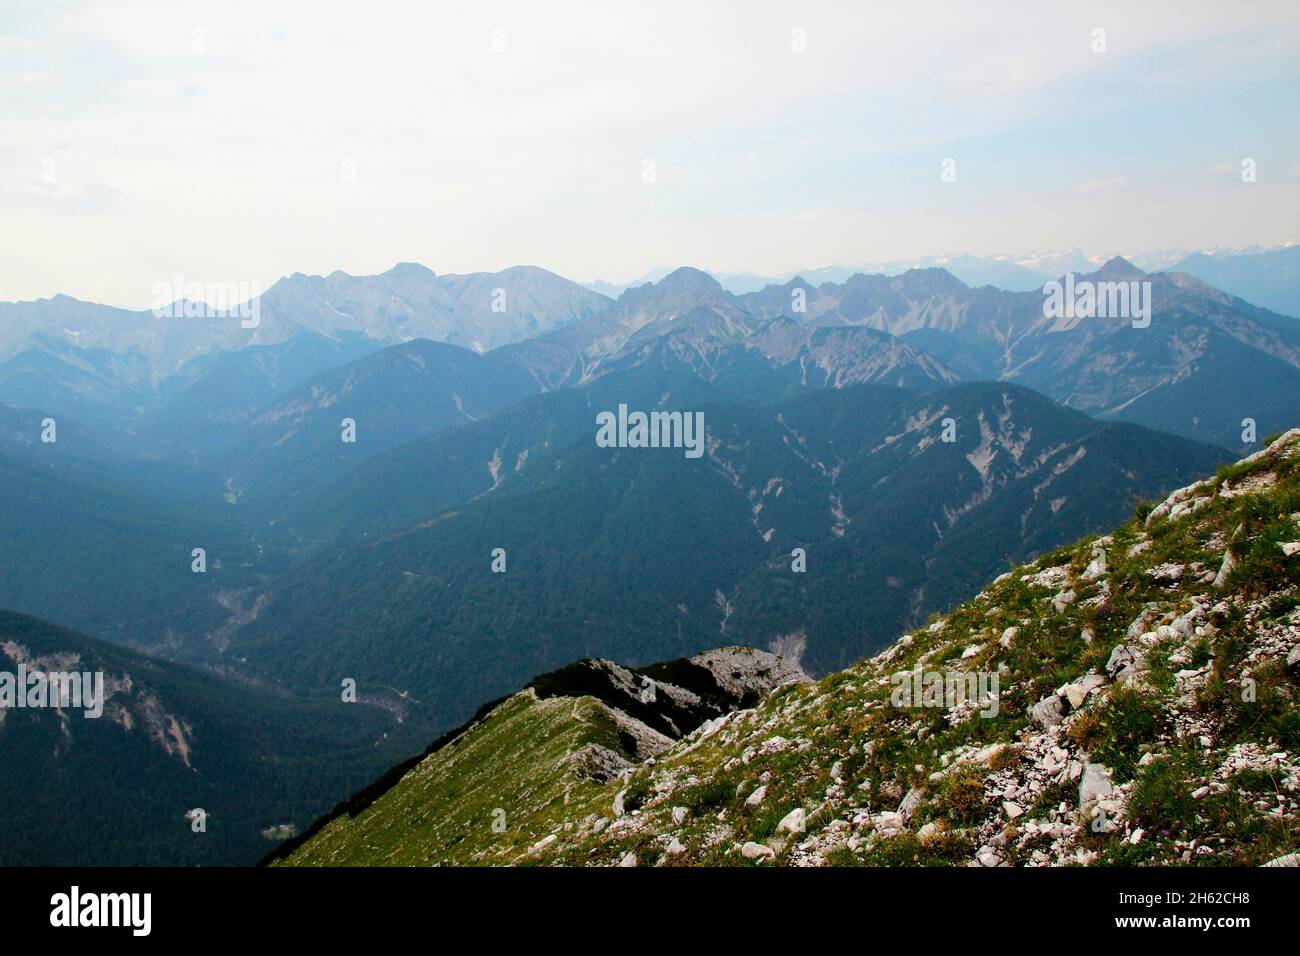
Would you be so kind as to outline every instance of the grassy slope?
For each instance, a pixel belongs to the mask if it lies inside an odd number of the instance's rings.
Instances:
[[[575,794],[588,800],[602,788],[577,774],[563,760],[591,742],[617,750],[617,730],[604,707],[591,697],[538,699],[530,692],[523,692],[502,703],[490,716],[424,760],[378,800],[355,815],[339,815],[288,859],[294,865],[421,865],[509,861],[529,849],[528,829],[520,826],[519,819],[533,820],[565,806]],[[505,831],[493,831],[494,821],[503,819]],[[493,813],[499,808],[505,811],[504,818]]]

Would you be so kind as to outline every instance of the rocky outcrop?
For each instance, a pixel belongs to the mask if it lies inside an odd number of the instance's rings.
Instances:
[[[639,760],[654,755],[707,722],[754,703],[776,687],[810,679],[800,668],[773,654],[744,647],[727,647],[686,658],[633,670],[604,659],[587,659],[538,677],[529,686],[539,699],[590,696],[609,708],[623,733],[635,741],[633,756]]]

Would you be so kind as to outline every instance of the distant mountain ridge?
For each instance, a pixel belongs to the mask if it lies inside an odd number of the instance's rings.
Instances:
[[[1118,416],[1201,440],[1240,447],[1241,419],[1254,418],[1258,431],[1274,430],[1294,412],[1298,322],[1193,281],[1186,272],[1125,274],[1154,285],[1158,327],[1142,337],[1105,322],[1066,324],[1044,320],[1041,282],[1020,293],[967,284],[953,274],[963,257],[946,256],[939,264],[890,276],[858,273],[814,284],[801,276],[735,296],[707,273],[686,266],[623,292],[615,302],[534,266],[463,276],[441,276],[409,262],[373,277],[289,275],[262,295],[259,327],[244,330],[234,316],[218,319],[162,319],[58,297],[33,303],[0,303],[0,403],[53,410],[147,454],[182,460],[209,457],[258,413],[309,379],[391,345],[423,338],[486,354],[524,369],[539,391],[579,384],[655,353],[709,376],[712,358],[780,366],[830,382],[892,381],[914,387],[925,377],[941,382],[992,378],[1019,381],[1092,414]],[[1271,275],[1275,290],[1289,283],[1300,246],[1239,256],[1198,254],[1182,263],[1238,288],[1230,274],[1244,269],[1257,280]],[[1032,258],[1035,269],[1080,266],[1079,278],[1103,277],[1121,258],[1093,268],[1092,260],[1076,251]],[[793,347],[791,323],[873,329],[898,341],[843,332]]]
[[[926,380],[937,385],[953,382],[958,377],[933,357],[884,336],[852,333],[828,334],[792,318],[754,314],[746,300],[728,293],[713,277],[697,269],[681,267],[657,282],[625,291],[611,308],[594,318],[501,350],[501,356],[524,367],[547,389],[587,383],[600,375],[647,361],[654,353],[670,353],[706,380],[712,376],[712,361],[723,353],[743,354],[774,369],[801,362],[801,380],[811,368],[814,375],[843,383],[893,380],[915,386]]]
[[[156,378],[166,377],[202,354],[253,345],[271,345],[308,331],[329,337],[354,332],[379,342],[394,343],[419,338],[448,341],[480,352],[585,318],[608,305],[607,299],[542,268],[518,265],[496,273],[438,275],[420,264],[400,263],[384,273],[357,277],[338,270],[324,277],[296,273],[279,280],[258,295],[260,308],[256,326],[245,327],[233,312],[197,317],[159,317],[149,310],[135,311],[94,304],[62,295],[28,302],[0,302],[0,361],[6,361],[27,348],[33,336],[44,335],[83,350],[103,349],[118,354],[137,354],[146,360]]]
[[[1138,328],[1127,318],[1050,317],[1043,290],[1010,293],[988,286],[972,289],[943,267],[916,269],[894,276],[857,274],[842,282],[813,285],[800,277],[742,295],[731,295],[710,275],[688,267],[676,270],[657,282],[625,290],[613,307],[594,318],[501,351],[525,366],[547,389],[579,384],[627,363],[631,356],[651,354],[655,343],[678,343],[678,355],[708,376],[710,350],[740,341],[772,364],[780,362],[780,350],[770,347],[776,328],[763,321],[781,319],[808,327],[868,328],[890,336],[910,352],[894,351],[896,358],[940,381],[1014,380],[1095,416],[1123,419],[1225,447],[1249,447],[1247,420],[1254,422],[1255,435],[1271,432],[1300,416],[1300,322],[1252,305],[1183,272],[1145,272],[1118,256],[1070,280],[1082,283],[1123,282],[1150,289],[1150,322]],[[833,379],[854,363],[848,337],[832,350]],[[885,368],[874,379],[887,382],[894,371]]]
[[[423,266],[406,263],[375,276],[352,276],[338,271],[322,277],[296,274],[281,279],[260,295],[256,320],[228,312],[207,317],[157,317],[150,311],[130,311],[79,301],[63,295],[31,302],[0,302],[0,403],[45,408],[130,437],[138,425],[151,437],[160,432],[164,442],[175,438],[178,414],[200,414],[210,422],[247,415],[251,406],[322,371],[346,363],[380,347],[419,338],[452,343],[481,352],[580,321],[604,309],[610,301],[544,269],[522,265],[494,273],[438,276]],[[228,386],[231,375],[242,380],[239,390]]]
[[[1251,302],[1293,316],[1300,314],[1300,299],[1294,264],[1300,244],[1293,242],[1274,248],[1249,247],[1196,250],[1173,248],[1145,251],[1087,253],[1078,248],[982,256],[959,252],[908,259],[862,262],[855,265],[829,264],[770,275],[708,270],[728,292],[739,295],[760,291],[768,285],[782,285],[797,278],[816,286],[826,282],[843,283],[857,274],[896,276],[914,269],[945,268],[974,289],[988,284],[1004,291],[1034,291],[1066,272],[1088,273],[1118,255],[1147,271],[1184,271]],[[650,270],[637,280],[623,284],[597,280],[583,285],[611,298],[646,282],[658,282],[672,270],[663,267]],[[1271,274],[1280,267],[1284,274]]]
[[[1300,243],[1280,249],[1244,253],[1212,255],[1200,252],[1190,254],[1171,266],[1171,270],[1190,273],[1218,288],[1265,308],[1291,316],[1300,316]]]
[[[1300,323],[1258,308],[1182,273],[1145,273],[1118,257],[1091,273],[1075,277],[1080,281],[1133,281],[1150,284],[1153,314],[1149,327],[1135,328],[1126,318],[1061,320],[1045,315],[1043,292],[1010,293],[988,288],[970,289],[944,269],[913,270],[900,276],[856,276],[841,285],[827,283],[815,288],[796,280],[739,298],[746,307],[758,316],[788,315],[793,292],[803,293],[810,321],[833,324],[862,324],[888,333],[933,355],[967,380],[1017,381],[1090,414],[1133,421],[1206,442],[1242,448],[1243,419],[1254,419],[1259,433],[1267,433],[1300,416]]]

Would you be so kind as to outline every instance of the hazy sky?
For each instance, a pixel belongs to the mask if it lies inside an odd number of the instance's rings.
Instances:
[[[244,2],[2,2],[0,6],[0,301],[64,293],[130,307],[149,307],[154,284],[179,272],[188,280],[269,283],[286,272],[379,272],[404,259],[444,272],[491,270],[527,262],[579,279],[631,279],[660,264],[772,273],[825,263],[907,258],[958,250],[984,254],[1076,246],[1099,251],[1271,243],[1300,238],[1300,3],[969,3],[691,2]],[[1242,158],[1256,160],[1257,182],[1241,182]],[[940,181],[944,159],[955,159],[956,183]],[[1105,30],[1105,52],[1093,52],[1095,29]]]

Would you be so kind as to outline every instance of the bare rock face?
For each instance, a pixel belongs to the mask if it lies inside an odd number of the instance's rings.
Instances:
[[[640,761],[662,751],[677,740],[734,711],[754,704],[779,685],[809,681],[807,674],[774,654],[745,647],[726,647],[686,659],[680,659],[633,670],[604,659],[587,659],[538,677],[529,686],[538,699],[591,696],[610,709],[622,735],[636,743],[630,756]],[[611,758],[618,755],[583,751],[578,764],[598,779],[611,779],[627,768]]]
[[[810,678],[801,668],[779,656],[747,647],[734,646],[708,651],[690,659],[689,663],[706,669],[725,692],[740,699],[754,693],[763,695],[783,684],[807,682]]]
[[[632,762],[613,750],[596,744],[590,744],[567,758],[579,775],[601,782],[606,782],[616,779],[619,775],[635,766]]]

